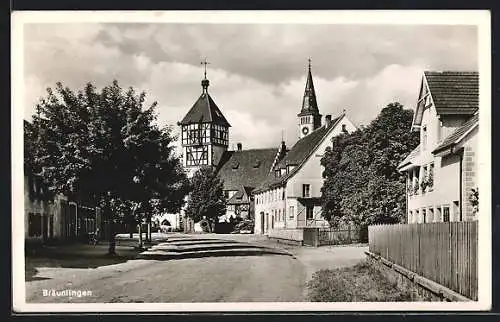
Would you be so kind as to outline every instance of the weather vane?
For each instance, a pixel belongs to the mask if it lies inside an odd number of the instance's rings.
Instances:
[[[211,63],[206,61],[208,60],[205,57],[204,62],[203,60],[200,64],[204,65],[204,77],[206,80],[207,65],[208,64],[209,64]]]

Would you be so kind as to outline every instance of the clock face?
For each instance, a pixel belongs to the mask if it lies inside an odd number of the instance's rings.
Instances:
[[[305,135],[307,135],[309,131],[308,127],[303,127],[302,129],[302,133]]]

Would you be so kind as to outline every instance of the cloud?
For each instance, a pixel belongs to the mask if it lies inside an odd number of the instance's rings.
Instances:
[[[230,130],[230,145],[240,141],[247,148],[278,146],[283,132],[288,146],[298,139],[297,114],[300,110],[305,83],[307,58],[312,57],[313,74],[320,113],[336,115],[344,109],[355,124],[368,124],[388,102],[398,101],[408,107],[412,107],[417,94],[421,73],[426,69],[477,69],[477,30],[470,26],[375,26],[331,25],[291,25],[151,24],[88,24],[42,24],[26,26],[24,42],[25,72],[25,117],[29,118],[39,97],[44,94],[45,88],[59,81],[72,88],[79,89],[90,81],[100,88],[117,79],[122,87],[134,86],[139,91],[147,91],[148,102],[158,101],[158,119],[160,123],[175,125],[187,112],[201,93],[202,68],[200,58],[207,56],[210,63],[208,73],[210,81],[209,92],[232,126]]]
[[[314,66],[318,67],[317,75],[327,79],[343,76],[349,78],[367,77],[379,72],[383,66],[391,64],[410,65],[419,60],[427,62],[431,65],[444,64],[457,68],[474,67],[477,62],[476,44],[477,30],[472,26],[447,26],[341,25],[241,24],[230,25],[224,24],[148,24],[144,26],[123,24],[111,24],[100,31],[100,38],[108,40],[107,45],[117,47],[129,54],[143,52],[156,62],[169,61],[182,62],[196,66],[202,57],[208,56],[213,65],[232,73],[244,75],[263,82],[276,83],[285,79],[300,77],[308,57],[312,57]]]

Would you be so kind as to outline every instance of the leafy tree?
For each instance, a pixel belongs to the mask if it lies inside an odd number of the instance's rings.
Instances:
[[[197,222],[206,219],[211,223],[210,230],[220,216],[224,215],[226,211],[226,200],[223,191],[223,182],[212,167],[203,167],[195,172],[191,180],[191,186],[192,190],[187,204],[186,211],[187,216]]]
[[[175,156],[173,144],[176,139],[172,134],[169,126],[161,127],[157,124],[155,110],[156,102],[145,107],[145,93],[136,94],[133,88],[123,91],[115,80],[111,85],[104,87],[100,92],[90,83],[77,93],[57,82],[56,89],[49,88],[47,97],[43,98],[38,105],[31,125],[25,127],[25,163],[28,170],[41,176],[53,194],[63,194],[74,200],[91,202],[100,206],[103,210],[105,217],[111,222],[123,216],[133,216],[139,213],[140,209],[148,211],[179,211],[182,205],[183,199],[188,190],[187,179],[180,162],[179,158]],[[112,229],[109,252],[114,255],[114,233]],[[150,207],[151,200],[157,200],[154,207]]]
[[[400,103],[391,103],[384,108],[375,120],[351,134],[343,134],[335,138],[332,147],[327,148],[321,162],[324,167],[323,176],[325,180],[322,189],[323,215],[334,227],[342,223],[350,223],[362,228],[375,223],[397,223],[403,220],[405,213],[406,191],[405,176],[396,170],[397,166],[418,144],[418,133],[409,131],[413,116],[413,111],[404,109]]]

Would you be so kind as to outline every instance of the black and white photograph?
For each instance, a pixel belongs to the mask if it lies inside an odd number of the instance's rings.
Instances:
[[[21,312],[145,312],[252,311],[481,310],[491,307],[491,106],[490,17],[488,11],[407,11],[341,11],[43,12],[14,12],[12,16],[12,172],[13,292],[14,310]]]

